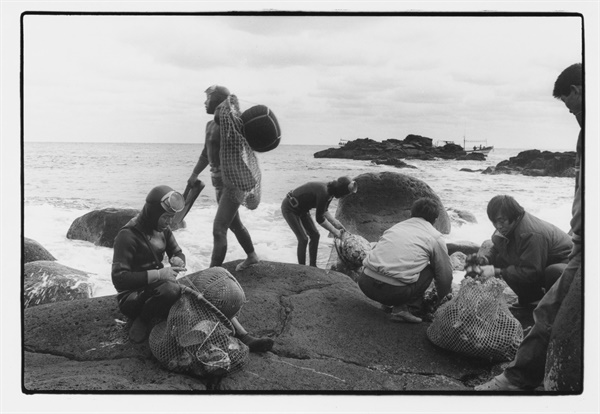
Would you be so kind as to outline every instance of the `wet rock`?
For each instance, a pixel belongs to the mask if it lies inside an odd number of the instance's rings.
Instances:
[[[519,174],[531,176],[571,177],[576,177],[576,171],[575,167],[576,157],[576,152],[558,152],[542,151],[533,149],[521,152],[516,156],[500,162],[494,167],[488,167],[482,174],[490,174],[494,175],[499,174]]]
[[[252,334],[274,338],[275,343],[272,352],[251,355],[243,370],[225,378],[222,385],[230,391],[302,391],[306,392],[412,390],[470,392],[471,388],[463,383],[463,379],[474,377],[492,369],[493,365],[442,350],[431,343],[425,335],[429,322],[415,325],[391,322],[377,304],[364,296],[354,281],[342,274],[313,267],[264,261],[241,272],[236,272],[235,267],[240,261],[224,263],[224,267],[234,275],[244,289],[248,301],[239,314],[240,323]],[[160,365],[152,355],[147,343],[137,345],[129,342],[127,334],[129,321],[119,312],[115,295],[74,301],[46,304],[25,309],[23,347],[26,351],[24,361],[24,386],[26,391],[50,390],[55,391],[126,390],[203,391],[207,388],[203,379],[170,371]]]
[[[113,247],[115,238],[121,228],[141,211],[136,209],[106,208],[99,210],[94,210],[74,220],[67,233],[67,238],[71,239],[88,241],[96,245],[106,247]],[[171,229],[185,228],[185,221],[178,226]]]
[[[358,185],[358,192],[340,199],[338,205],[336,216],[351,233],[361,235],[370,242],[376,242],[386,229],[410,217],[410,210],[414,201],[422,197],[430,197],[438,201],[441,207],[439,216],[433,226],[443,234],[450,234],[451,225],[449,217],[439,197],[424,181],[402,174],[394,172],[382,172],[378,173],[365,173],[354,178]]]
[[[417,167],[410,165],[399,159],[395,158],[384,158],[380,159],[376,159],[371,162],[378,165],[388,165],[393,166],[399,168],[408,168],[417,169]]]
[[[474,253],[478,253],[480,246],[474,242],[466,241],[458,241],[454,242],[450,242],[446,243],[448,250],[449,256],[456,252],[460,252],[466,255],[472,254]]]
[[[53,255],[38,242],[30,238],[24,237],[24,246],[23,257],[24,263],[27,263],[40,260],[45,261],[55,261],[56,259]]]
[[[92,297],[93,291],[93,285],[89,281],[89,275],[82,271],[68,267],[53,261],[37,261],[26,263],[24,267],[24,304],[25,308],[36,306],[44,304],[65,301],[70,301],[78,299],[83,299]]]

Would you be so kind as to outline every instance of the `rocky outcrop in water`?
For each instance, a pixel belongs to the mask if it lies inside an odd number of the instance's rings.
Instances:
[[[23,259],[24,263],[27,263],[40,260],[47,261],[56,261],[55,257],[45,248],[41,244],[34,240],[24,237],[24,244]]]
[[[115,238],[120,229],[130,220],[138,214],[141,210],[133,209],[109,208],[98,210],[94,210],[74,220],[67,233],[67,238],[71,239],[88,241],[98,246],[109,247],[113,247]],[[185,227],[185,221],[182,221],[180,225],[172,227],[173,230]]]
[[[424,160],[445,159],[468,160],[486,160],[485,154],[467,154],[461,146],[456,144],[450,143],[443,146],[433,146],[433,139],[417,135],[410,134],[404,140],[392,139],[388,139],[380,142],[367,138],[361,138],[347,142],[345,145],[339,148],[331,148],[314,153],[314,158],[341,158],[359,160],[404,159],[417,159]]]
[[[489,167],[481,173],[486,174],[519,174],[531,176],[571,177],[576,177],[577,171],[575,167],[576,157],[576,152],[556,152],[534,150],[522,151],[516,156],[503,161],[499,163],[494,167]]]

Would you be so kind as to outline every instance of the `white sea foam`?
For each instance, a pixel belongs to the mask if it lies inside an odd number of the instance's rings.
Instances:
[[[75,219],[93,210],[107,207],[128,208],[141,208],[146,194],[154,185],[167,184],[182,190],[201,150],[201,146],[192,145],[94,144],[28,144],[25,148],[25,175],[24,236],[38,241],[56,257],[59,263],[90,273],[95,286],[94,296],[115,294],[111,279],[112,248],[98,247],[88,242],[66,239],[67,230]],[[563,178],[492,175],[459,171],[463,168],[483,169],[517,154],[520,150],[495,150],[485,162],[406,160],[418,169],[398,169],[388,166],[374,165],[367,161],[333,159],[314,159],[313,154],[324,147],[282,145],[276,150],[259,156],[263,178],[263,193],[261,205],[254,212],[240,207],[241,218],[251,234],[257,254],[262,260],[296,263],[296,238],[281,215],[280,204],[286,192],[308,181],[328,181],[342,175],[356,176],[366,172],[393,171],[413,176],[426,182],[440,197],[446,208],[468,211],[476,217],[478,223],[453,223],[451,233],[445,236],[447,241],[470,241],[478,244],[492,236],[493,228],[486,214],[487,201],[496,194],[511,194],[531,213],[568,231],[574,184],[574,179]],[[176,231],[175,235],[186,256],[188,274],[208,267],[212,250],[212,223],[216,210],[214,191],[209,182],[208,173],[204,172],[199,178],[207,182],[207,186],[186,218],[187,227]],[[331,252],[332,240],[320,226],[321,236],[318,258],[318,266],[324,268]],[[230,231],[226,261],[243,259],[246,255]],[[163,160],[168,153],[182,154],[183,159],[176,165]],[[330,210],[334,212],[337,204],[333,202]],[[461,278],[460,272],[455,272],[455,278]]]

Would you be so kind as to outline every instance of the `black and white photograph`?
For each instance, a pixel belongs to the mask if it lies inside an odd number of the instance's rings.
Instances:
[[[598,2],[253,2],[23,2],[2,2],[2,413],[90,412],[294,412],[512,412],[594,412],[598,411],[598,170]]]

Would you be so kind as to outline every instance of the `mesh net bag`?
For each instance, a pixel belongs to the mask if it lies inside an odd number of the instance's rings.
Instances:
[[[521,324],[509,311],[503,292],[506,287],[505,282],[495,278],[484,281],[474,278],[466,277],[462,282],[459,290],[455,297],[437,309],[434,315],[434,319],[427,331],[428,339],[438,346],[464,355],[494,361],[505,361],[513,359],[523,338],[523,330]]]
[[[260,202],[261,194],[261,174],[257,158],[254,152],[243,135],[244,127],[236,95],[231,95],[219,106],[220,144],[220,158],[223,184],[231,191],[227,191],[234,201],[252,210],[257,208]]]
[[[213,305],[229,319],[233,318],[238,314],[246,300],[243,289],[232,274],[222,267],[214,267],[188,275],[178,280],[180,284],[191,288],[200,294]]]
[[[347,231],[343,231],[340,237],[336,237],[334,240],[334,245],[340,259],[348,268],[356,270],[361,267],[364,259],[371,250],[371,245],[364,237],[353,234]]]
[[[182,373],[191,374],[202,377],[211,376],[223,376],[234,373],[242,369],[248,358],[249,348],[233,336],[234,329],[229,320],[215,307],[197,292],[190,288],[182,286],[182,294],[180,298],[171,308],[167,320],[160,323],[153,328],[149,337],[149,345],[152,353],[163,366],[172,371]]]

